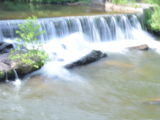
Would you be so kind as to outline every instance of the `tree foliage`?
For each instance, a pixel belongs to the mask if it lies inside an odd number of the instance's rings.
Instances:
[[[67,3],[80,2],[88,2],[91,0],[15,0],[13,1],[24,2],[31,2],[44,3],[50,3],[63,4]],[[11,1],[13,0],[9,0],[7,1]]]
[[[19,26],[19,30],[16,31],[16,32],[19,36],[21,38],[17,38],[18,43],[19,42],[23,42],[23,45],[31,44],[32,45],[32,49],[39,49],[40,47],[40,42],[38,41],[38,37],[44,33],[46,32],[44,30],[40,30],[41,26],[38,24],[37,19],[35,16],[31,16],[33,17],[30,17],[27,19],[25,23],[17,25]],[[22,47],[22,45],[19,45],[19,47]]]
[[[152,11],[150,11],[147,13],[148,15],[147,14],[148,18],[147,16],[148,21],[149,22],[147,22],[149,27],[154,31],[160,31],[160,0],[146,0],[143,2],[152,3],[150,4],[155,4],[154,10]]]
[[[149,23],[152,29],[156,31],[160,31],[160,7],[156,7],[158,8],[155,8],[153,15],[152,13],[150,20],[149,18]]]
[[[128,0],[112,0],[112,3],[117,4],[127,4],[128,2]]]
[[[157,4],[160,5],[160,0],[144,0],[144,2],[153,4]]]

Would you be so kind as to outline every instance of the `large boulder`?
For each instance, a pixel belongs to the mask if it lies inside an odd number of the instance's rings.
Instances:
[[[25,64],[25,63],[21,61],[23,60],[16,58],[18,59],[13,59],[13,57],[10,57],[15,55],[18,54],[21,56],[21,54],[23,54],[27,53],[26,49],[23,50],[21,52],[11,53],[12,48],[13,50],[13,45],[5,42],[0,42],[0,82],[2,82],[6,80],[6,79],[13,80],[17,77],[16,76],[15,72],[17,72],[18,76],[21,77],[25,76],[25,75],[30,73],[38,69],[43,65],[41,61],[41,59],[38,55],[34,55],[34,57],[30,58],[26,58],[31,60],[34,61],[37,65],[38,67],[33,66],[35,65],[29,64]],[[25,52],[23,51],[25,50]]]
[[[88,54],[80,59],[72,63],[65,66],[65,68],[72,69],[70,68],[74,68],[80,66],[86,65],[92,63],[101,59],[102,58],[107,57],[107,54],[106,54],[102,52],[97,50],[94,50],[92,51]]]
[[[16,77],[15,70],[17,73],[19,78],[20,76],[20,78],[38,69],[40,68],[37,68],[30,64],[26,64],[21,61],[17,59],[13,59],[11,58],[11,54],[9,53],[3,53],[5,54],[1,54],[0,57],[0,79],[1,83],[3,81],[5,81],[5,79],[14,80]],[[35,56],[36,59],[31,59],[37,62],[38,64],[40,61],[40,59],[39,58]],[[39,67],[41,67],[40,65]]]
[[[144,44],[140,45],[127,48],[130,50],[139,50],[144,51],[149,50],[149,49],[148,45]]]

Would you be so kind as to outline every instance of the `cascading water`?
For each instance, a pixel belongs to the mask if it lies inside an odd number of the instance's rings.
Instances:
[[[7,82],[8,84],[8,82],[12,84],[13,85],[18,89],[21,87],[21,82],[22,84],[21,80],[20,80],[16,70],[14,69],[13,71],[15,79],[14,81],[10,81],[8,78],[8,73],[5,73],[5,82]]]
[[[135,15],[115,15],[110,16],[106,15],[107,16],[94,16],[74,17],[67,17],[53,18],[39,19],[39,23],[41,24],[41,28],[47,32],[39,38],[45,41],[49,40],[58,39],[56,38],[62,39],[62,38],[70,35],[73,33],[82,33],[89,40],[93,42],[98,42],[114,40],[125,39],[134,39],[134,37],[133,30],[137,29],[141,29],[140,23]],[[0,32],[1,40],[12,39],[16,38],[16,29],[18,29],[18,24],[20,24],[24,22],[24,20],[7,20],[3,21],[0,21]]]
[[[39,19],[39,23],[42,29],[47,32],[38,38],[44,43],[44,48],[49,54],[53,59],[52,64],[45,65],[49,67],[44,67],[45,70],[49,68],[48,73],[53,69],[53,62],[54,64],[54,68],[58,69],[55,66],[62,66],[78,59],[83,56],[89,52],[93,49],[97,49],[106,52],[121,52],[125,48],[136,45],[143,44],[147,44],[153,48],[157,48],[157,42],[153,41],[153,38],[144,32],[139,21],[135,15],[105,15],[101,16],[87,16],[73,17],[69,17],[51,18]],[[3,21],[0,21],[0,41],[7,41],[14,42],[14,40],[17,36],[16,31],[18,28],[18,24],[23,23],[25,20],[7,20]]]
[[[13,71],[15,75],[15,81],[12,83],[17,87],[19,87],[21,84],[21,82],[19,78],[16,70],[14,69]]]

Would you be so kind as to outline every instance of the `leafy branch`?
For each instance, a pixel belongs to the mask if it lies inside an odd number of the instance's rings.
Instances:
[[[35,16],[31,16],[33,17],[29,17],[24,23],[17,25],[19,26],[19,30],[16,31],[16,32],[19,36],[20,37],[15,40],[21,44],[18,44],[15,50],[11,51],[12,54],[11,59],[18,60],[27,65],[31,65],[36,68],[38,68],[42,66],[48,59],[48,57],[47,53],[43,50],[42,49],[42,44],[38,41],[38,37],[43,34],[45,33],[45,31],[40,29],[41,27],[38,23],[37,18]],[[29,44],[31,45],[30,49],[27,48],[28,43]],[[21,51],[25,48],[26,51],[24,52]]]

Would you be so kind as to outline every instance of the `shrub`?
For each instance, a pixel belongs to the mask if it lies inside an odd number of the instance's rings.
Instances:
[[[160,31],[160,7],[156,7],[158,8],[155,8],[155,10],[152,16],[151,17],[150,21],[151,25],[151,29],[152,28],[157,31]]]
[[[128,0],[112,0],[112,3],[117,4],[127,4],[128,2]]]
[[[159,23],[160,19],[160,7],[156,7],[156,9],[155,7],[153,11],[149,11],[148,14],[148,18],[147,16],[148,22],[147,23],[150,28],[154,31],[160,31],[160,21]]]
[[[160,0],[144,0],[144,2],[153,4],[157,4],[160,5]]]
[[[19,43],[16,48],[12,51],[12,55],[11,58],[14,59],[18,60],[25,64],[29,65],[33,65],[33,67],[38,68],[44,64],[48,58],[48,56],[42,48],[42,44],[38,41],[38,37],[44,33],[45,31],[40,30],[40,26],[37,21],[37,18],[33,16],[28,18],[25,23],[19,24],[19,30],[16,31],[20,38],[15,39],[19,42]],[[28,50],[27,45],[30,44],[30,48]]]

